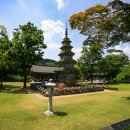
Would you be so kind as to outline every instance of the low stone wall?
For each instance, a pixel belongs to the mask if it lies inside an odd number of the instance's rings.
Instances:
[[[30,88],[35,91],[36,91],[38,86],[42,86],[42,82],[30,82]]]
[[[75,94],[88,93],[93,92],[104,91],[104,86],[100,85],[85,85],[87,86],[75,87],[69,87],[60,89],[58,88],[54,88],[54,96],[69,95]],[[47,96],[46,93],[47,91],[45,87],[40,85],[36,85],[38,86],[33,86],[30,88],[38,92],[39,93],[44,94],[42,95]]]
[[[85,87],[74,87],[70,88],[72,87],[68,88],[60,89],[56,89],[54,94],[55,96],[66,95],[79,94],[84,93],[95,92],[100,91],[104,91],[104,87],[102,86],[87,86]]]

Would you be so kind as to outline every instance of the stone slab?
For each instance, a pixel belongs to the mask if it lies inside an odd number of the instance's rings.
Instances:
[[[100,129],[101,130],[120,130],[125,127],[129,125],[130,125],[130,119],[126,119],[128,120],[124,120],[122,121],[111,125]]]

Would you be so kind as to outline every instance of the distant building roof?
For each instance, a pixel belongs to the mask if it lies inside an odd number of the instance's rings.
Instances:
[[[43,66],[37,65],[32,65],[31,71],[34,73],[55,73],[55,71],[59,71],[63,69],[64,68],[56,67]]]

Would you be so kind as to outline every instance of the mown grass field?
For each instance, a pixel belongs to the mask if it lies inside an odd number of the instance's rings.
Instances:
[[[49,117],[47,117],[43,114],[41,113],[47,110],[47,105],[48,99],[45,97],[39,96],[36,94],[28,94],[27,95],[26,90],[22,89],[16,90],[14,89],[23,85],[20,83],[4,83],[4,85],[5,89],[0,92],[0,130],[97,130],[108,125],[130,118],[130,84],[120,84],[108,85],[114,87],[118,87],[118,91],[112,91],[96,93],[92,93],[80,95],[65,96],[55,97],[53,99],[53,108],[57,113],[57,115]]]

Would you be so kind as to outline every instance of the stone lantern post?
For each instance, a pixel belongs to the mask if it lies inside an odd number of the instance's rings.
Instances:
[[[51,79],[48,81],[50,82],[45,85],[47,89],[47,92],[46,93],[48,97],[48,110],[43,113],[47,116],[55,115],[54,114],[52,107],[52,97],[54,94],[54,87],[57,85],[51,81],[53,80]]]

